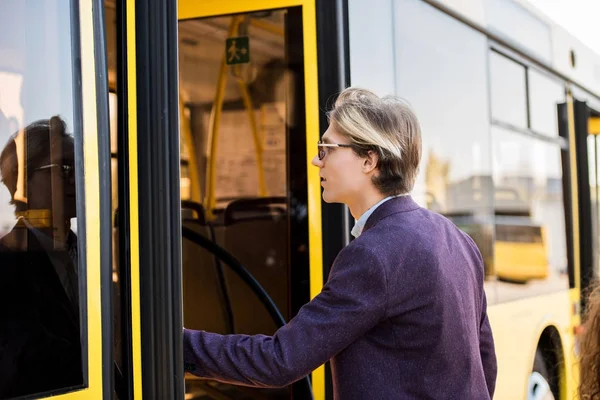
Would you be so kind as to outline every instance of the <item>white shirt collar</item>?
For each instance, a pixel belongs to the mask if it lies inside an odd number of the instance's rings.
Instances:
[[[388,196],[370,208],[364,213],[360,216],[358,220],[355,220],[355,224],[350,233],[356,238],[358,238],[362,232],[366,223],[368,219],[375,210],[381,205],[387,201],[393,198],[404,196],[408,194],[402,194],[400,195]]]

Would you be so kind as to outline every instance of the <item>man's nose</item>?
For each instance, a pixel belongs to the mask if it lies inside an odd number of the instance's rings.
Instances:
[[[316,156],[312,159],[311,164],[319,168],[322,168],[323,164],[322,160],[319,160],[318,156]]]

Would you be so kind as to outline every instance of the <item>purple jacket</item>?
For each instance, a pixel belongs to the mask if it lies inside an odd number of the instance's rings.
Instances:
[[[331,361],[335,399],[490,399],[494,391],[497,369],[493,339],[486,311],[486,297],[483,288],[484,275],[482,258],[474,242],[446,218],[418,206],[409,196],[389,200],[376,209],[367,221],[362,234],[341,251],[335,261],[328,280],[320,294],[302,308],[294,318],[272,336],[222,335],[184,329],[184,360],[187,370],[198,376],[236,384],[266,387],[285,386],[303,377],[327,361]]]

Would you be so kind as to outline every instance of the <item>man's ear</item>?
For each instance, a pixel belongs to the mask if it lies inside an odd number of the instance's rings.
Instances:
[[[379,159],[378,154],[374,151],[369,151],[367,155],[364,159],[362,168],[364,173],[368,174],[376,170],[378,166]]]

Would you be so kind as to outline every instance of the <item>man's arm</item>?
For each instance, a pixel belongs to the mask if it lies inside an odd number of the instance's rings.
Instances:
[[[481,313],[479,339],[480,355],[490,398],[493,398],[496,383],[497,373],[497,362],[495,352],[495,347],[490,323],[487,314],[487,300],[484,287],[485,273],[485,268],[483,258],[478,247],[472,238],[466,233],[461,231],[464,237],[470,245],[473,252],[478,261],[479,272],[481,273],[479,282],[482,294],[481,303]]]
[[[486,382],[491,399],[494,393],[497,375],[497,361],[496,359],[494,342],[491,328],[487,314],[487,301],[484,290],[483,294],[482,317],[480,327],[480,351]]]
[[[274,336],[221,335],[200,331],[184,330],[184,359],[186,370],[198,376],[234,384],[264,387],[282,387],[300,379],[324,363],[368,331],[385,317],[386,299],[386,278],[384,269],[374,253],[366,247],[351,245],[342,250],[333,266],[329,280],[320,294],[302,308],[296,317],[276,332]]]

